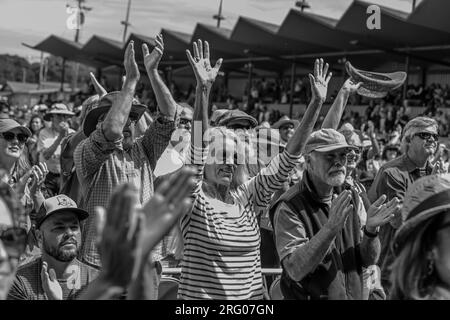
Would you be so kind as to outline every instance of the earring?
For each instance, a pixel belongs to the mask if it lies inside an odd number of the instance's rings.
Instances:
[[[434,271],[434,260],[430,259],[428,260],[427,271],[427,276],[430,276]]]

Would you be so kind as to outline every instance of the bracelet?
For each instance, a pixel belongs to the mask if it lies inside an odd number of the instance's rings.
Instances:
[[[368,231],[367,232],[366,226],[364,226],[363,231],[366,236],[370,238],[376,238],[378,236],[378,232],[374,233],[372,233]]]

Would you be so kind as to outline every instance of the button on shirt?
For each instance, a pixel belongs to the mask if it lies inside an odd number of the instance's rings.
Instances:
[[[159,158],[168,144],[172,133],[175,128],[175,121],[160,117],[150,125],[144,135],[135,142],[129,151],[124,151],[122,147],[122,139],[115,141],[108,141],[104,135],[102,128],[98,127],[91,135],[77,146],[74,153],[74,159],[77,173],[83,194],[83,200],[80,206],[89,212],[89,217],[86,221],[83,228],[83,243],[80,252],[84,261],[100,267],[100,258],[96,246],[96,228],[94,207],[99,206],[107,207],[111,195],[118,186],[124,183],[132,183],[137,187],[140,204],[143,204],[150,199],[153,194],[153,171]],[[161,242],[155,248],[152,254],[152,259],[156,261],[161,260]]]
[[[40,153],[39,158],[39,162],[45,162],[49,171],[56,174],[60,174],[61,172],[60,160],[61,150],[61,143],[57,148],[53,154],[50,158],[46,160],[43,155],[42,151],[52,146],[59,136],[59,132],[57,132],[51,128],[45,128],[40,131],[37,143],[37,151]],[[72,129],[69,129],[69,134],[76,132]]]

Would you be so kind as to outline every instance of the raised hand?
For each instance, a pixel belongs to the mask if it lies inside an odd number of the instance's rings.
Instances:
[[[192,67],[198,84],[206,86],[211,87],[214,82],[216,78],[222,63],[223,59],[218,59],[214,67],[211,66],[210,59],[210,54],[209,43],[205,40],[205,45],[203,49],[203,42],[199,39],[198,41],[193,43],[193,47],[194,59],[192,56],[190,51],[186,50],[187,57]]]
[[[128,285],[131,280],[133,270],[138,259],[138,240],[141,220],[136,209],[137,199],[137,190],[129,184],[124,184],[117,189],[112,196],[106,214],[103,208],[96,208],[97,230],[97,235],[102,235],[98,239],[102,265],[102,272],[104,277],[112,284],[124,288]]]
[[[92,72],[89,73],[91,80],[91,81],[97,94],[98,94],[100,98],[107,94],[107,92],[105,88],[98,82],[95,76]]]
[[[353,209],[353,205],[350,205],[351,197],[351,191],[345,190],[338,196],[333,200],[331,205],[329,218],[326,224],[327,227],[334,232],[340,231],[343,227],[348,216]]]
[[[324,62],[322,58],[315,60],[314,72],[314,76],[311,74],[309,74],[310,84],[311,84],[312,98],[313,100],[316,99],[323,102],[326,100],[327,90],[328,84],[332,75],[332,71],[327,75],[328,70],[329,66],[327,62],[324,67]]]
[[[49,300],[62,300],[63,298],[63,294],[62,289],[57,279],[54,269],[52,269],[48,270],[48,266],[47,262],[42,262],[41,276],[41,280],[43,289],[46,295]]]
[[[375,233],[377,228],[389,222],[399,213],[401,208],[399,200],[395,196],[390,202],[384,203],[387,197],[383,195],[375,201],[368,209],[367,214],[366,229],[370,232]]]
[[[349,77],[344,83],[342,87],[342,91],[343,90],[348,93],[351,94],[357,91],[362,84],[362,82],[357,83],[355,82],[350,78]]]
[[[124,66],[126,73],[126,82],[131,84],[136,85],[140,77],[140,74],[138,66],[135,59],[134,41],[130,41],[130,42],[127,46],[124,57]]]
[[[59,134],[64,137],[68,135],[69,131],[69,127],[70,128],[68,123],[64,121],[62,121],[61,123],[60,121],[59,127],[57,129],[59,130]]]
[[[157,70],[159,63],[160,62],[164,52],[164,44],[162,34],[160,34],[156,36],[155,41],[156,44],[154,48],[150,54],[147,44],[143,43],[142,48],[144,59],[144,64],[147,71],[148,72],[152,71],[153,70]]]
[[[39,210],[40,204],[35,202],[35,198],[40,195],[43,197],[40,191],[41,186],[42,186],[49,171],[48,170],[46,163],[42,162],[41,161],[38,165],[34,165],[31,169],[31,173],[30,178],[28,184],[29,191],[32,198],[35,203],[35,210]]]

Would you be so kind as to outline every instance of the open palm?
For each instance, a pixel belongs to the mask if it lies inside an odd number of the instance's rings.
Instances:
[[[193,43],[194,59],[192,56],[190,51],[186,49],[187,56],[190,63],[193,69],[197,82],[208,86],[212,86],[216,78],[220,68],[223,60],[219,59],[216,63],[214,67],[211,66],[210,59],[210,54],[209,43],[205,40],[205,45],[203,49],[203,44],[202,40],[197,40],[199,41]]]
[[[160,34],[156,36],[155,41],[155,46],[154,48],[150,53],[147,44],[143,44],[142,47],[144,59],[144,64],[147,71],[154,70],[158,68],[159,62],[160,62],[164,52],[164,44],[162,34]]]
[[[332,75],[332,71],[327,75],[328,70],[329,66],[327,62],[324,66],[323,58],[315,60],[314,72],[314,76],[309,74],[310,81],[312,94],[312,98],[322,101],[326,100],[328,84]]]

